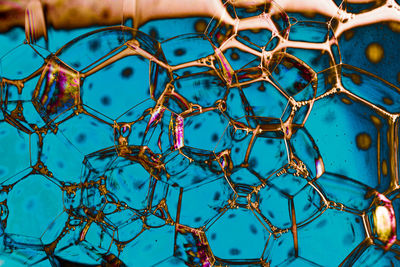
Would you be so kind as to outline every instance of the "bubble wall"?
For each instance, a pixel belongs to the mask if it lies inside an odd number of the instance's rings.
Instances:
[[[85,0],[13,0],[0,3],[0,266],[262,266],[400,266],[400,196],[399,173],[400,69],[400,1],[396,0],[109,0],[102,1]]]

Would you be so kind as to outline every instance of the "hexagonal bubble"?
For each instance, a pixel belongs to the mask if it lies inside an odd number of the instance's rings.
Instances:
[[[122,160],[118,159],[112,163],[102,175],[106,177],[106,185],[109,192],[115,195],[119,200],[124,202],[131,208],[138,210],[143,210],[147,208],[151,199],[148,200],[150,188],[150,179],[151,175],[139,163],[124,159]]]
[[[47,124],[52,124],[52,128],[54,127],[53,123],[61,121],[69,115],[72,114],[72,108],[80,103],[80,77],[78,72],[67,65],[57,57],[51,56],[48,60],[47,66],[43,69],[41,77],[35,90],[32,97],[32,101],[38,113]]]
[[[139,55],[129,54],[122,57],[116,61],[114,60],[109,63],[106,68],[102,68],[86,77],[82,86],[82,102],[92,108],[112,119],[116,119],[127,112],[134,106],[150,98],[150,85],[151,83],[149,73],[150,61]],[[118,79],[118,85],[114,84]]]
[[[247,156],[248,169],[263,179],[266,179],[276,172],[288,162],[288,158],[286,150],[285,141],[281,139],[273,138],[257,137],[253,139],[250,150],[249,155],[245,155]],[[270,153],[265,154],[266,150]]]
[[[364,184],[379,190],[384,190],[388,188],[394,175],[388,165],[391,160],[392,156],[389,133],[393,127],[390,122],[391,118],[377,109],[373,108],[355,96],[345,93],[338,93],[323,98],[315,102],[310,114],[305,125],[311,136],[313,137],[323,159],[324,165],[327,172],[335,173],[350,177]],[[340,147],[341,155],[340,157],[330,151],[335,147]],[[319,126],[324,123],[323,129]],[[330,140],[328,142],[321,140]],[[377,161],[379,154],[379,163]]]
[[[336,210],[328,209],[319,217],[301,228],[297,229],[297,234],[299,242],[299,255],[303,258],[324,266],[337,266],[364,240],[366,236],[362,217],[354,214]],[[331,252],[326,250],[326,246],[335,248],[335,257],[321,257],[321,255],[332,255]],[[340,231],[331,231],[331,229],[340,229]]]
[[[185,116],[183,121],[184,127],[183,129],[184,133],[184,145],[198,149],[214,151],[218,143],[221,139],[229,123],[225,116],[217,110],[212,110],[205,112],[199,113],[195,113],[191,116]]]
[[[220,178],[183,191],[180,213],[180,223],[198,228],[205,225],[221,212],[224,207],[228,205],[228,200],[233,192],[227,182],[224,178]]]
[[[84,202],[86,206],[95,208],[95,210],[102,209],[109,196],[114,201],[122,202],[127,207],[145,212],[151,207],[152,199],[152,191],[154,191],[155,184],[150,177],[161,175],[151,168],[156,169],[157,159],[154,163],[151,158],[155,156],[145,150],[145,148],[126,147],[124,152],[123,157],[117,157],[118,153],[114,148],[99,151],[86,157],[84,179],[85,183],[92,185],[85,189],[84,195]]]
[[[232,263],[241,264],[249,264],[259,262],[263,256],[266,247],[268,243],[274,241],[268,237],[271,237],[265,225],[261,224],[252,211],[242,208],[237,209],[229,209],[219,218],[207,228],[206,233],[207,238],[214,255],[220,260],[222,264],[228,264]],[[246,242],[251,237],[252,242]]]
[[[271,76],[271,78],[283,93],[289,97],[293,97],[297,101],[303,101],[312,99],[315,97],[316,87],[316,72],[304,62],[292,55],[285,53],[278,52],[273,54],[272,58],[266,60],[265,64]],[[313,86],[308,86],[310,84]]]
[[[20,131],[14,127],[10,124],[4,121],[0,121],[0,152],[4,155],[8,155],[0,158],[0,180],[2,183],[5,179],[10,177],[30,166],[30,158],[29,141],[30,136],[26,133]],[[20,160],[15,160],[17,158]]]
[[[26,174],[22,173],[18,176],[9,181],[10,185],[6,197],[5,202],[7,213],[7,217],[3,220],[4,230],[5,234],[10,236],[11,240],[10,246],[12,247],[14,243],[22,247],[26,246],[28,248],[32,245],[31,241],[36,238],[43,246],[56,240],[63,229],[67,218],[63,212],[62,195],[60,188],[54,183],[44,176],[30,173]],[[29,220],[25,220],[28,215]],[[6,211],[3,208],[3,213]]]
[[[82,164],[84,156],[78,148],[71,144],[71,142],[61,134],[54,134],[49,131],[42,139],[36,138],[31,141],[32,148],[31,149],[37,153],[37,158],[34,159],[34,163],[41,163],[46,166],[55,178],[67,182],[79,182],[81,177],[82,169]]]

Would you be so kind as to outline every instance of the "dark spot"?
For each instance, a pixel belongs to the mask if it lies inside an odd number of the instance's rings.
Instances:
[[[121,76],[124,78],[129,78],[131,77],[133,73],[133,69],[131,67],[127,67],[123,69],[121,73]]]
[[[174,51],[174,55],[177,56],[181,56],[185,54],[186,54],[186,50],[182,48],[178,48],[180,49],[177,49]]]
[[[231,248],[233,249],[230,249],[229,253],[232,255],[239,255],[240,254],[240,250],[236,248]]]
[[[220,199],[220,195],[222,195],[218,192],[215,192],[213,200],[216,201]]]
[[[250,230],[253,234],[257,234],[257,232],[258,232],[256,227],[252,224],[250,226]]]
[[[86,135],[82,133],[81,133],[76,137],[76,141],[79,143],[81,143],[85,142],[86,138]]]
[[[199,222],[201,219],[201,217],[197,217],[193,220],[196,222]]]
[[[101,103],[106,106],[109,106],[111,103],[111,99],[107,96],[103,96],[101,99]]]
[[[215,132],[212,136],[212,141],[214,142],[218,141],[218,136]]]
[[[58,160],[57,165],[59,168],[63,168],[64,167],[64,163],[60,161],[59,162]]]
[[[232,213],[233,214],[231,214],[227,217],[231,219],[236,217],[236,215]]]
[[[214,232],[211,236],[211,240],[215,240],[216,238],[216,234]]]
[[[100,42],[97,40],[90,40],[88,44],[89,45],[89,49],[94,52],[98,50],[100,47]]]
[[[210,89],[211,85],[210,84],[210,80],[207,79],[203,81],[204,86],[206,89]],[[210,117],[212,115],[210,112]]]
[[[82,65],[78,62],[74,62],[73,64],[72,62],[72,66],[75,68],[78,68]]]
[[[271,218],[275,218],[275,215],[270,211],[267,212],[268,214]]]
[[[201,125],[201,123],[197,123],[194,125],[194,129],[198,129]]]
[[[256,158],[251,158],[249,161],[249,167],[252,168],[256,168],[258,164],[258,162]]]
[[[198,176],[195,176],[192,180],[193,184],[198,183],[202,181],[202,178]]]
[[[316,228],[322,228],[327,224],[327,220],[322,220],[322,221],[318,223]]]
[[[155,29],[157,28],[151,28],[149,32],[149,34],[152,38],[157,39],[159,38],[159,35],[157,30]]]

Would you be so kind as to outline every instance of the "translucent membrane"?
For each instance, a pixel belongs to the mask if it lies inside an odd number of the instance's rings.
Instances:
[[[85,20],[77,20],[90,6],[86,0],[68,26],[53,2],[33,1],[26,7],[26,41],[1,57],[0,132],[0,201],[1,264],[45,265],[180,266],[398,266],[400,249],[398,222],[400,218],[398,145],[400,102],[398,69],[385,64],[385,74],[378,68],[389,61],[398,62],[398,54],[391,52],[392,46],[375,39],[384,20],[384,33],[399,41],[399,4],[395,1],[249,1],[242,0],[214,1],[138,1],[103,1],[92,9],[104,18],[86,15]],[[58,30],[94,24],[110,26],[72,31],[79,37],[62,41],[66,34]],[[69,4],[59,4],[67,11],[78,4],[74,0]],[[361,51],[355,44],[369,42]]]

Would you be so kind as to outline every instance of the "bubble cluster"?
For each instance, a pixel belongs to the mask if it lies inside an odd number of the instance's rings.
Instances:
[[[80,35],[54,51],[37,43],[38,33],[29,27],[31,37],[1,58],[0,139],[0,265],[13,266],[235,266],[397,266],[400,252],[397,223],[400,219],[398,149],[400,106],[400,88],[395,85],[398,74],[378,69],[393,53],[388,44],[368,36],[370,43],[354,48],[354,41],[361,39],[363,27],[391,20],[393,38],[399,38],[393,14],[400,14],[400,7],[396,1],[324,1],[321,6],[310,0],[304,1],[304,7],[284,1],[251,1],[231,0],[220,3],[214,17],[183,17],[168,15],[163,19],[156,17],[136,29],[123,25],[104,27]],[[364,14],[381,14],[375,21]],[[168,22],[176,28],[167,29]]]

